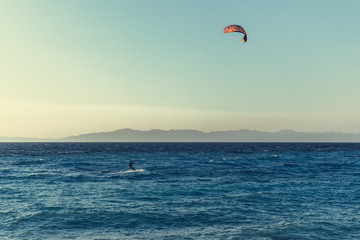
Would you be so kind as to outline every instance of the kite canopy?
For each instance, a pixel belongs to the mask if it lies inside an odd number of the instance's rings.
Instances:
[[[243,43],[244,41],[244,44],[247,40],[247,35],[245,31],[241,26],[237,25],[231,25],[227,26],[223,29],[223,33],[240,32],[244,34],[244,36],[242,40]]]

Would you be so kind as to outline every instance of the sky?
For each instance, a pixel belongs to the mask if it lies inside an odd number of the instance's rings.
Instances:
[[[195,129],[207,132],[211,131],[247,129],[266,131],[276,131],[287,129],[309,132],[329,132],[360,133],[360,27],[360,0],[272,0],[230,1],[216,0],[53,0],[0,0],[0,136],[21,137],[57,138],[93,132],[104,132],[124,128],[143,130],[158,129]],[[242,43],[240,33],[222,33],[222,29],[229,24],[240,24],[248,33],[248,42]]]

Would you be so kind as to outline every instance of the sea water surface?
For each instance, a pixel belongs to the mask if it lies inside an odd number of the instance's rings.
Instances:
[[[360,239],[360,144],[352,143],[0,143],[0,239],[147,239]],[[135,172],[129,171],[128,163],[134,160],[134,168],[143,169]]]

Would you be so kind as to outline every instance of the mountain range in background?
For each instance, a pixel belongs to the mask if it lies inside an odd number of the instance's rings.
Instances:
[[[274,132],[270,132],[251,130],[242,130],[220,131],[204,132],[196,130],[161,130],[155,129],[147,131],[143,131],[130,129],[120,129],[115,131],[109,132],[92,133],[84,134],[62,138],[54,139],[11,137],[0,137],[0,142],[360,142],[360,134],[355,134],[331,132],[298,132],[291,130],[285,130]]]

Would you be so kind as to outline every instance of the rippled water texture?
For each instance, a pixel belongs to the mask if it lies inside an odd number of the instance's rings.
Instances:
[[[360,239],[360,144],[280,143],[0,143],[0,239]],[[142,170],[135,172],[129,171],[128,163],[135,159],[134,167]]]

